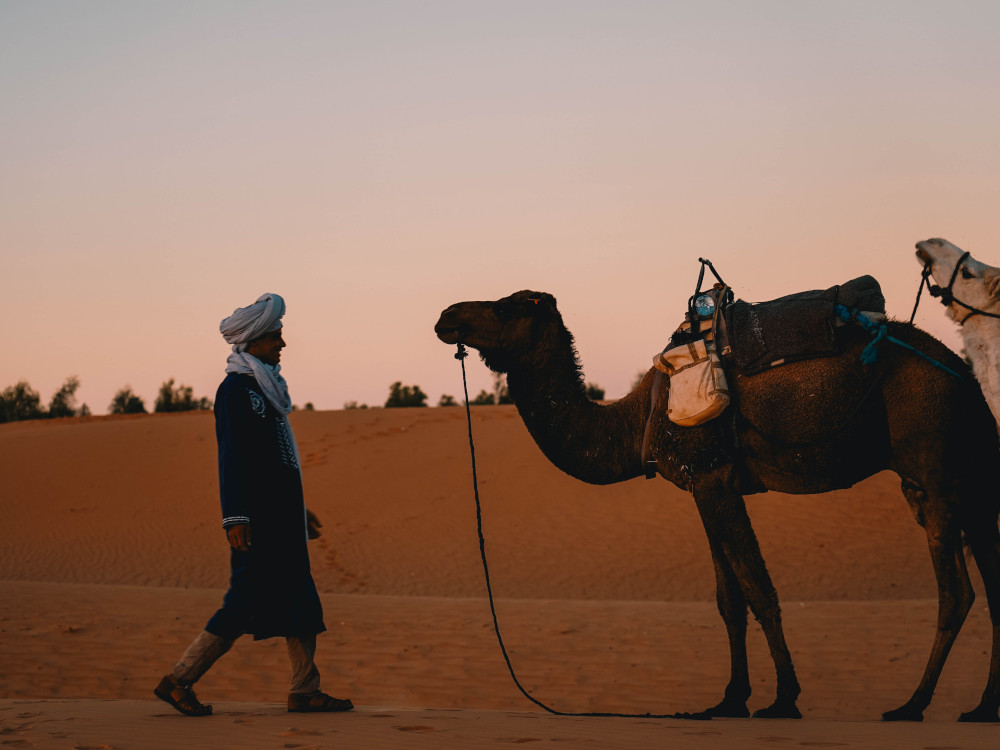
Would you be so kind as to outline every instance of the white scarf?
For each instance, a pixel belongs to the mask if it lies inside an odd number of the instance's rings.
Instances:
[[[226,372],[254,376],[265,397],[278,413],[279,419],[283,420],[289,436],[296,464],[301,474],[301,463],[296,440],[288,416],[292,409],[292,404],[285,379],[280,374],[281,365],[272,366],[245,352],[234,351],[228,356]]]
[[[248,353],[240,351],[232,351],[227,360],[226,373],[233,373],[253,376],[257,381],[266,398],[282,417],[286,417],[293,410],[286,380],[280,374],[281,365],[269,365]]]

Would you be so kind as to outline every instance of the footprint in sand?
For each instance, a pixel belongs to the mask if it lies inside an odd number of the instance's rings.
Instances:
[[[30,730],[34,725],[29,723],[27,724],[22,724],[15,726],[0,728],[0,736],[5,735],[21,734]],[[3,744],[9,744],[6,740]]]

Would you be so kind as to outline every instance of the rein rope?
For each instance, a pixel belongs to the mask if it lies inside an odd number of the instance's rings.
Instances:
[[[601,718],[646,718],[659,719],[674,718],[697,719],[710,719],[710,716],[675,713],[659,715],[649,713],[633,714],[606,712],[565,712],[553,709],[530,694],[518,680],[501,634],[495,605],[486,553],[483,529],[482,509],[478,486],[474,443],[465,365],[464,361],[468,354],[460,337],[455,357],[461,364],[466,409],[474,491],[476,509],[478,538],[487,591],[494,629],[506,666],[515,685],[524,697],[548,713],[559,716]]]
[[[889,334],[887,325],[883,322],[876,322],[855,308],[849,308],[838,303],[834,308],[835,314],[845,322],[852,322],[860,326],[874,338],[868,343],[862,352],[861,359],[864,364],[874,364],[877,360],[879,348],[883,342],[890,342],[919,356],[937,368],[963,381],[964,376],[909,344]]]

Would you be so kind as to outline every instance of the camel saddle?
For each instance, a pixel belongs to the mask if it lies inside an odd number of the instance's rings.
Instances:
[[[823,290],[806,291],[759,303],[748,303],[738,299],[723,310],[726,340],[721,350],[731,355],[730,360],[745,374],[754,374],[788,362],[834,355],[839,352],[835,331],[838,322],[833,307],[838,304],[868,313],[870,317],[882,318],[885,312],[885,300],[878,281],[869,274]]]
[[[659,398],[661,379],[665,373],[671,380],[666,412],[670,421],[683,426],[695,426],[716,417],[726,409],[730,401],[725,369],[734,364],[744,374],[750,375],[790,362],[835,355],[839,351],[835,328],[844,324],[833,310],[838,305],[863,312],[873,319],[884,318],[885,302],[878,281],[869,274],[827,289],[800,292],[762,303],[748,303],[742,300],[730,301],[730,289],[721,281],[703,296],[710,299],[702,313],[695,302],[701,298],[701,279],[695,295],[689,302],[689,311],[662,353],[654,357],[655,372],[650,394],[650,410],[642,441],[641,456],[647,480],[656,475],[656,461],[649,459],[651,429]]]

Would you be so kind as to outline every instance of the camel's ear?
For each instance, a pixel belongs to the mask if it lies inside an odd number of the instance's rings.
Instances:
[[[983,277],[986,287],[988,293],[992,299],[1000,299],[1000,269],[990,269],[985,272]]]

